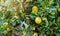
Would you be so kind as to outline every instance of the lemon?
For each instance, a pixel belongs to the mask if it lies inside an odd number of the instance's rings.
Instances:
[[[58,12],[60,12],[60,6],[58,9]]]
[[[42,21],[41,17],[37,17],[36,16],[35,21],[36,24],[40,24]]]
[[[38,7],[37,6],[33,6],[32,8],[32,12],[35,13],[39,12],[38,11]]]
[[[10,31],[12,30],[9,28],[7,28],[8,33]]]
[[[34,35],[32,36],[38,36],[38,33],[34,33]]]

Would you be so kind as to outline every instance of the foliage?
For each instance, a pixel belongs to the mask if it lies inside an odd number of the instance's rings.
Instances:
[[[0,34],[1,36],[13,36],[14,35],[14,36],[17,35],[17,36],[33,36],[34,35],[34,33],[37,33],[38,34],[38,36],[60,36],[60,15],[59,15],[60,14],[60,9],[57,8],[60,8],[60,3],[59,3],[60,2],[59,0],[0,0]],[[37,18],[40,17],[41,19],[38,19],[36,22],[35,18]],[[40,21],[39,21],[40,20]],[[38,22],[37,21],[38,21]],[[37,22],[37,23],[36,23]],[[37,24],[38,23],[38,24]]]

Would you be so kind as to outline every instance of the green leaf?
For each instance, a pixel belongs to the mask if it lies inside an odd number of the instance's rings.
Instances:
[[[56,36],[60,36],[60,33],[56,33]]]

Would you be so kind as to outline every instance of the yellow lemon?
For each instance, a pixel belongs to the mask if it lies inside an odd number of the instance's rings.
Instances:
[[[32,9],[33,14],[34,13],[38,12],[38,7],[37,6],[33,6]]]
[[[8,33],[10,31],[12,30],[9,28],[7,28]]]
[[[58,8],[58,12],[60,12],[60,8]]]
[[[42,21],[41,17],[37,17],[36,16],[35,21],[36,24],[40,24]]]
[[[38,36],[38,33],[34,33],[34,35],[32,36]]]

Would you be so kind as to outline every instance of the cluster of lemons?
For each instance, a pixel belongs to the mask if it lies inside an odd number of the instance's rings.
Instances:
[[[41,17],[36,17],[35,19],[35,23],[38,24],[40,24],[42,21]],[[39,12],[38,11],[38,7],[37,6],[33,6],[32,8],[32,12],[35,13]]]
[[[41,17],[40,17],[36,17],[35,19],[35,23],[39,25],[40,23],[41,25],[42,19]],[[38,11],[38,7],[37,6],[33,6],[32,8],[32,12],[35,13],[39,12]],[[34,35],[32,36],[38,36],[38,33],[34,33]],[[58,8],[58,12],[60,12],[60,8]],[[59,21],[60,21],[60,20],[59,19]]]
[[[32,9],[32,13],[34,14],[38,12],[38,7],[37,6],[33,6]],[[42,21],[41,17],[36,17],[35,20],[36,24],[40,24]],[[18,15],[16,11],[15,13],[14,13],[16,18],[18,18],[18,16],[16,15]]]
[[[37,17],[35,18],[35,22],[37,25],[41,24],[42,20],[42,18],[41,17]],[[34,13],[34,14],[38,12],[38,7],[37,6],[33,6],[32,9],[32,13]],[[38,33],[35,32],[33,35],[34,36],[38,36]]]
[[[40,17],[36,17],[35,19],[35,23],[38,25],[40,25],[42,22],[42,18]],[[32,9],[32,13],[34,14],[38,12],[38,7],[37,6],[33,6]],[[10,32],[12,29],[7,26],[9,25],[8,22],[5,22],[4,25],[6,27],[6,31]],[[16,19],[18,19],[18,13],[16,11],[14,14]],[[35,32],[33,35],[34,36],[38,36],[38,33]],[[58,8],[59,13],[60,12],[60,8]],[[26,0],[26,2],[29,2],[29,0]],[[60,20],[60,16],[58,20],[59,22]],[[14,28],[13,26],[12,28]],[[32,1],[33,0],[31,0],[31,1]]]
[[[40,23],[41,25],[42,19],[41,17],[40,17],[36,17],[35,19],[35,23],[39,25]],[[38,11],[38,7],[37,6],[33,6],[32,8],[32,12],[35,13],[39,12]],[[8,27],[8,23],[6,22],[4,23],[5,27],[6,27],[8,28],[6,29],[8,32],[11,31],[11,29],[7,27],[7,25]],[[34,35],[32,36],[38,36],[38,33],[34,33]],[[58,8],[59,13],[60,12],[60,8]],[[17,16],[17,13],[15,13],[15,16]]]
[[[36,17],[35,19],[35,23],[39,25],[40,23],[41,25],[42,19],[41,17],[40,17]],[[35,13],[39,12],[38,11],[38,7],[37,6],[33,6],[32,8],[32,12]],[[11,29],[7,27],[7,25],[8,27],[8,23],[6,22],[4,23],[5,27],[6,27],[8,28],[6,29],[8,32],[11,31]],[[38,33],[34,33],[34,35],[32,36],[38,36]],[[58,8],[58,11],[60,11],[60,8]],[[15,12],[15,17],[17,15]]]
[[[40,17],[36,17],[35,20],[35,22],[37,25],[41,24],[42,20],[42,18]],[[38,11],[38,7],[37,6],[33,6],[32,9],[33,14],[37,13]],[[6,29],[8,32],[11,31],[11,28],[6,27],[8,28]],[[16,18],[18,18],[17,15],[18,15],[16,11],[14,14]],[[38,36],[38,33],[34,33],[34,35],[32,36]],[[8,24],[7,22],[3,25],[5,25],[5,27],[9,25]]]

